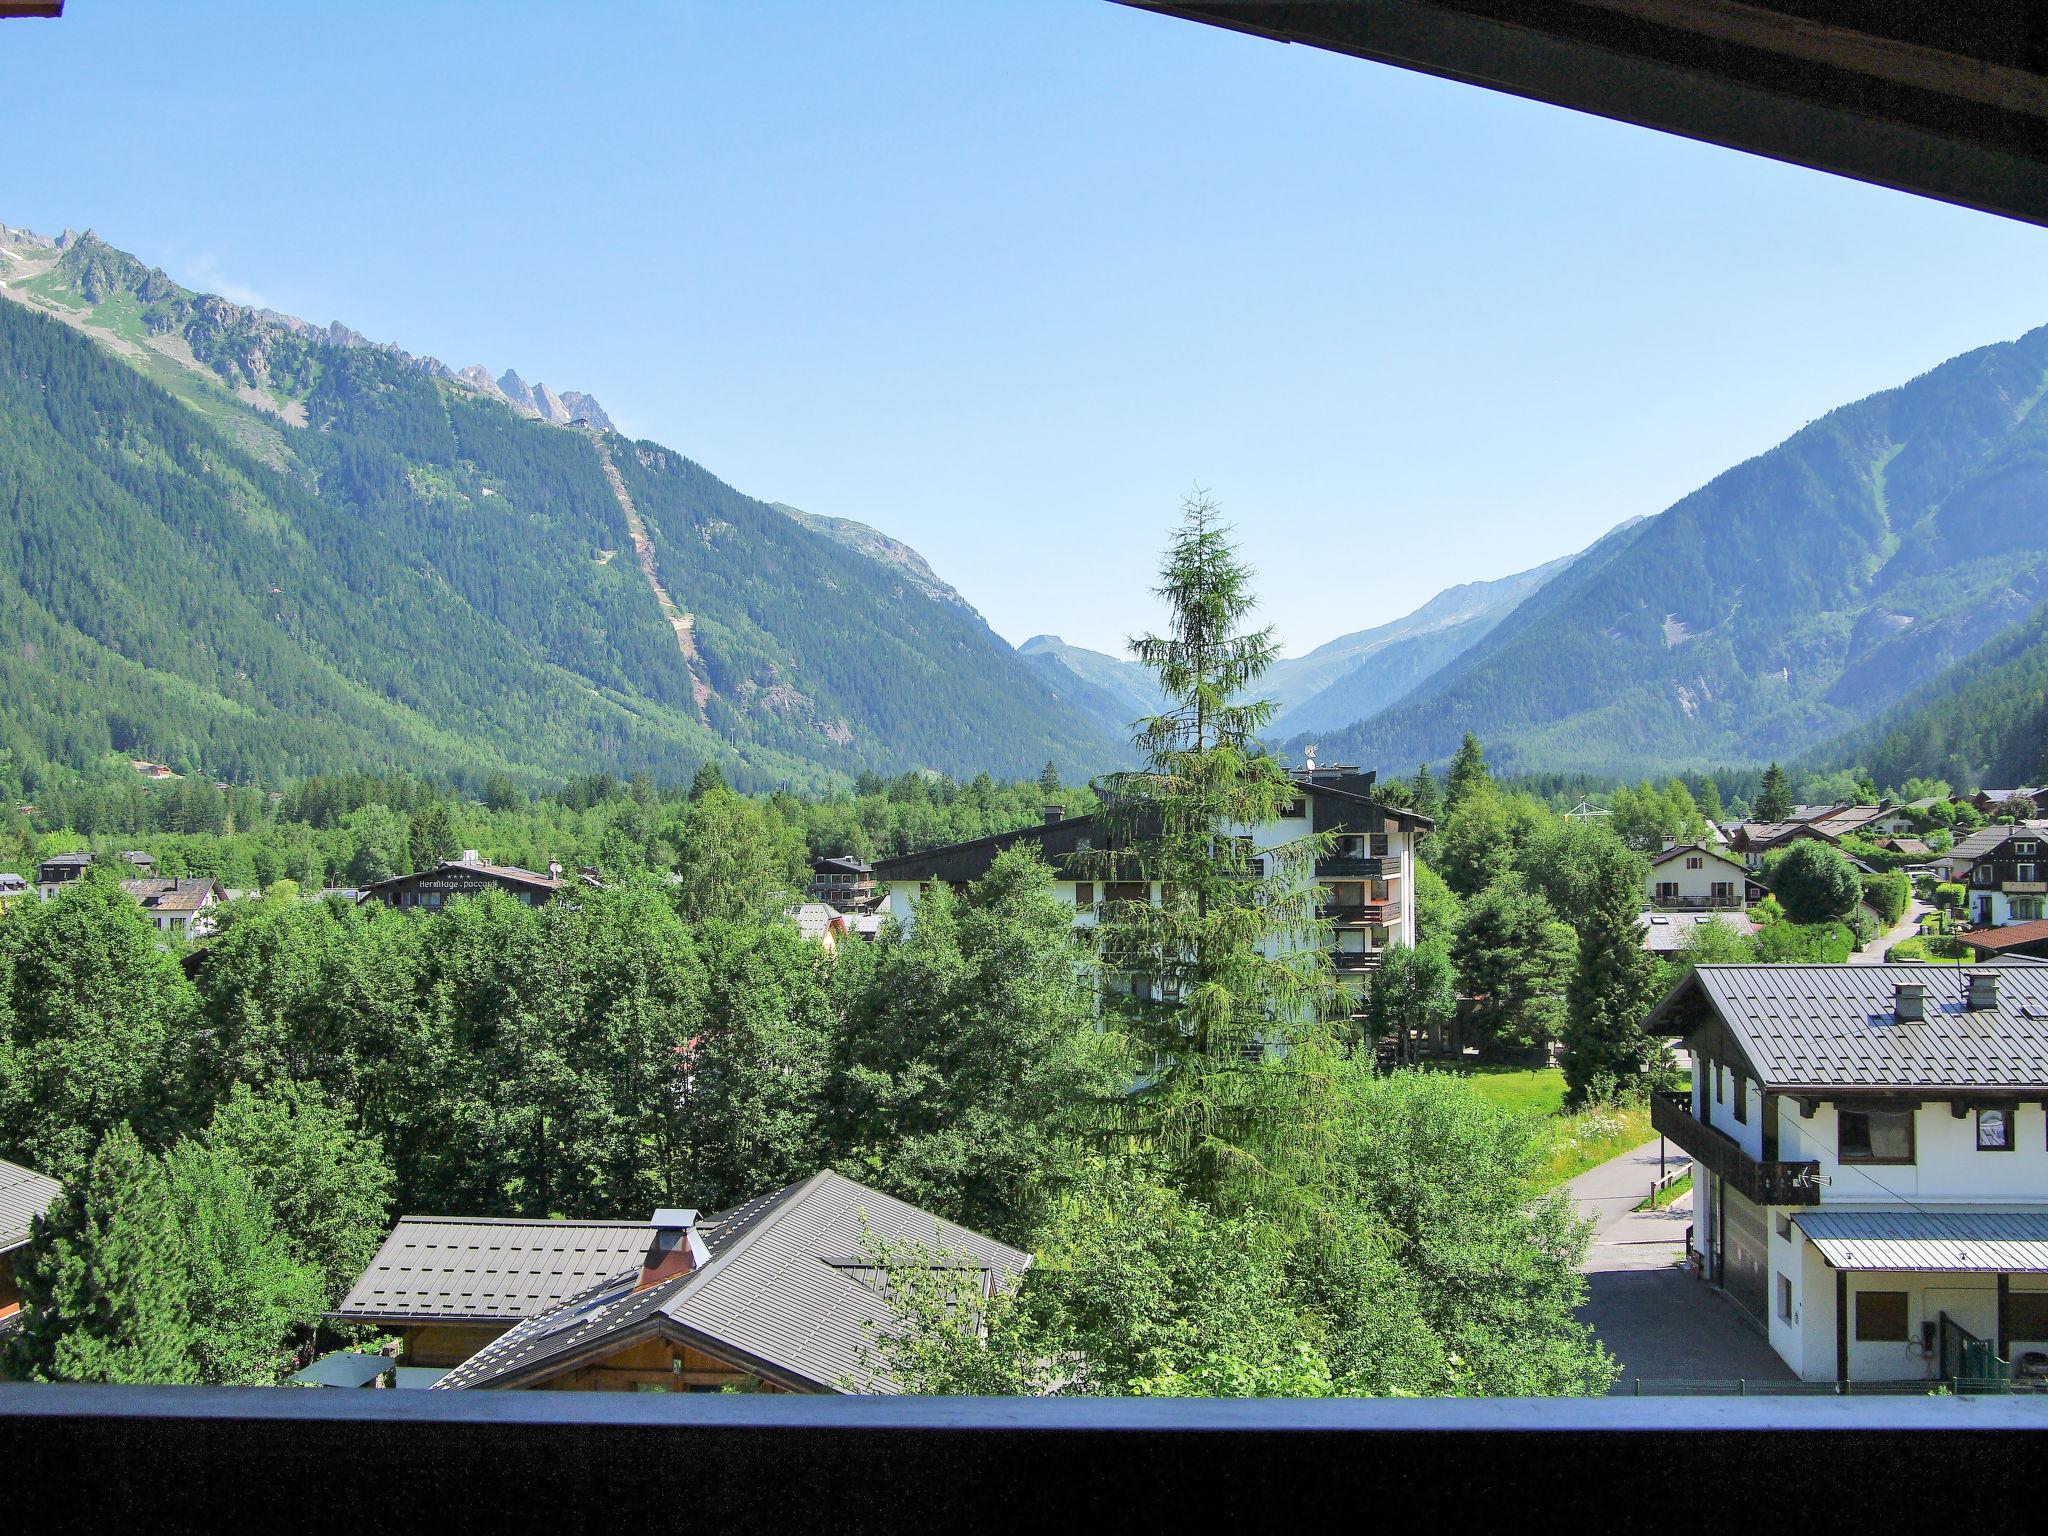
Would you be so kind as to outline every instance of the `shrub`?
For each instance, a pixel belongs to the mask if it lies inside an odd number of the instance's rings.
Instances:
[[[1903,873],[1895,870],[1885,874],[1861,876],[1859,883],[1863,899],[1878,915],[1887,927],[1898,923],[1905,912],[1911,896],[1911,883]]]
[[[1936,885],[1934,895],[1936,905],[1948,909],[1960,909],[1965,906],[1967,898],[1966,888],[1963,884],[1954,882],[1944,882]]]
[[[1820,842],[1800,841],[1785,851],[1772,866],[1773,891],[1789,919],[1797,923],[1812,924],[1846,916],[1861,896],[1857,871],[1839,851]]]

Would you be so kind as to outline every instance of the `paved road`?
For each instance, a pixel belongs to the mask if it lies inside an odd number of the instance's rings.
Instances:
[[[1645,1197],[1658,1168],[1658,1141],[1652,1141],[1576,1178],[1568,1187],[1582,1214],[1595,1220],[1594,1238],[1584,1265],[1590,1294],[1578,1313],[1624,1369],[1613,1391],[1632,1394],[1639,1377],[1647,1391],[1671,1382],[1791,1381],[1792,1375],[1745,1313],[1715,1288],[1692,1279],[1683,1266],[1685,1232],[1692,1219],[1690,1193],[1659,1212],[1635,1212],[1632,1207]],[[1669,1167],[1683,1166],[1684,1156],[1672,1148]]]
[[[1880,935],[1869,944],[1851,954],[1848,962],[1853,964],[1878,964],[1884,962],[1886,951],[1892,946],[1917,935],[1920,917],[1933,909],[1929,904],[1915,898],[1910,900],[1900,923],[1888,932]]]

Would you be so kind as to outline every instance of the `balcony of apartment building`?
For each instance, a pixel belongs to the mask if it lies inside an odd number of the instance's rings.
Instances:
[[[1322,878],[1382,879],[1399,873],[1399,859],[1392,855],[1389,836],[1385,834],[1339,834],[1325,854],[1316,860],[1315,873]]]
[[[1697,1119],[1689,1092],[1659,1090],[1651,1095],[1651,1127],[1690,1156],[1697,1166],[1717,1175],[1753,1203],[1762,1206],[1793,1206],[1818,1205],[1821,1197],[1820,1166],[1817,1161],[1782,1161],[1753,1159],[1730,1135]]]
[[[1740,911],[1746,907],[1743,884],[1739,882],[1716,882],[1707,894],[1682,894],[1676,884],[1659,883],[1652,892],[1651,904],[1655,910],[1673,912]]]

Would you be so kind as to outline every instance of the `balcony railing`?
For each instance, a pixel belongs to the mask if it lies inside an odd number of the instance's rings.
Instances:
[[[1688,897],[1657,895],[1652,896],[1652,904],[1656,910],[1682,912],[1715,911],[1740,911],[1746,906],[1745,898],[1739,893],[1721,897]]]
[[[1334,854],[1317,860],[1315,867],[1317,876],[1347,878],[1384,878],[1398,873],[1398,861],[1390,857],[1378,857],[1359,855]]]
[[[1341,974],[1350,974],[1374,971],[1380,967],[1383,956],[1383,951],[1374,949],[1359,951],[1330,951],[1333,967]]]
[[[1818,1162],[1763,1161],[1751,1157],[1734,1139],[1694,1117],[1690,1093],[1658,1091],[1651,1096],[1651,1126],[1694,1159],[1696,1165],[1725,1179],[1752,1202],[1761,1205],[1817,1205],[1820,1200],[1820,1170]]]
[[[1340,926],[1372,925],[1379,926],[1391,925],[1399,922],[1399,906],[1396,901],[1384,901],[1338,905],[1324,905],[1319,912],[1324,920]]]

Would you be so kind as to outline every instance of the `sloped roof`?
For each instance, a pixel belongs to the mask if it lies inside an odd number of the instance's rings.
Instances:
[[[1654,1034],[1664,1020],[1697,1019],[1699,1008],[1709,1009],[1728,1029],[1759,1079],[1768,1087],[1788,1091],[1811,1088],[2022,1090],[2048,1089],[2048,965],[2008,960],[1970,968],[1918,965],[1703,965],[1673,989],[1645,1022]],[[1997,972],[1999,1007],[1971,1011],[1964,1002],[1970,971]],[[1924,986],[1924,1019],[1904,1023],[1894,1019],[1895,987],[1903,981]]]
[[[1719,922],[1746,936],[1755,934],[1758,926],[1742,912],[1731,909],[1726,911],[1702,912],[1643,913],[1639,918],[1643,947],[1648,953],[1661,954],[1677,952],[1688,935],[1704,923]]]
[[[2035,920],[2000,927],[1973,929],[1956,936],[1980,953],[1998,951],[2041,943],[2048,940],[2048,920]]]
[[[803,937],[815,943],[826,939],[834,919],[839,916],[836,909],[824,903],[806,902],[789,907],[785,912],[795,923]]]
[[[1980,829],[1957,841],[1946,856],[1949,860],[1973,862],[1993,853],[2007,841],[2015,837],[2038,839],[2044,835],[2040,828],[2021,823],[1991,826]]]
[[[1832,1268],[1857,1271],[1878,1270],[2013,1273],[2048,1273],[2048,1211],[1814,1209],[1801,1211],[1791,1218]]]
[[[1683,843],[1663,850],[1651,858],[1651,868],[1656,868],[1678,857],[1688,855],[1708,857],[1746,874],[1748,869],[1740,859],[1717,847],[1694,843]]]
[[[653,1235],[648,1222],[565,1221],[407,1216],[400,1219],[371,1262],[332,1315],[343,1319],[496,1322],[516,1321],[542,1311],[641,1260]]]
[[[34,1218],[45,1213],[61,1192],[61,1185],[55,1180],[22,1166],[0,1159],[0,1253],[11,1251],[27,1242]]]
[[[862,1356],[875,1342],[870,1322],[886,1324],[890,1303],[865,1279],[864,1232],[896,1243],[940,1247],[996,1274],[1022,1274],[1030,1255],[827,1171],[752,1201],[699,1227],[711,1257],[694,1271],[636,1293],[637,1263],[512,1329],[438,1381],[436,1390],[500,1387],[548,1374],[646,1336],[665,1335],[689,1341],[797,1390],[835,1391],[844,1380],[872,1375]],[[894,1384],[881,1377],[866,1383],[871,1391],[894,1391]]]
[[[514,866],[500,866],[479,861],[457,859],[442,861],[432,869],[391,877],[364,888],[366,895],[448,873],[481,874],[504,882],[551,891],[557,890],[565,883],[561,878]]]

